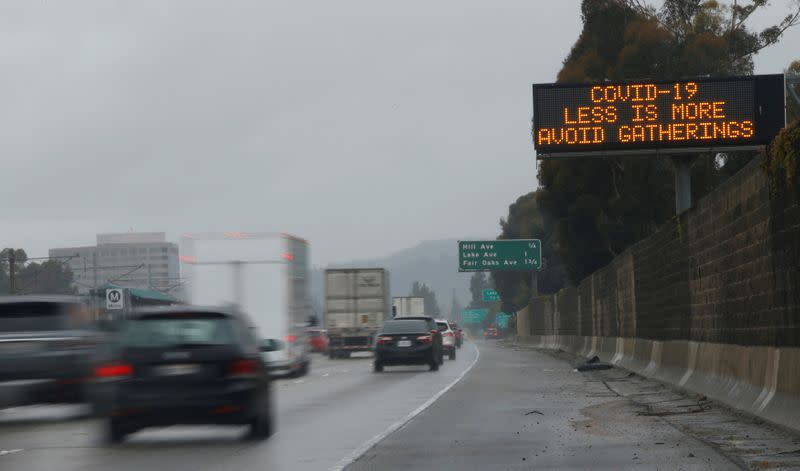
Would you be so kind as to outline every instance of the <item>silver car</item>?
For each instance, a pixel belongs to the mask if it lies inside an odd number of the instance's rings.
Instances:
[[[307,352],[307,342],[303,343],[299,343],[295,338],[283,339],[285,340],[271,339],[263,339],[260,348],[262,359],[273,377],[284,377],[293,378],[303,376],[309,373],[310,365],[310,359]]]
[[[437,319],[436,321],[438,329],[442,336],[443,353],[448,355],[449,360],[456,360],[456,335],[454,331],[447,320],[441,319]]]

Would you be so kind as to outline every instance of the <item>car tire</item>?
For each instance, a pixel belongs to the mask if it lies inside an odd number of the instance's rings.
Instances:
[[[439,354],[438,363],[440,365],[444,365],[444,352],[442,349]]]
[[[337,358],[336,351],[331,349],[328,353],[329,359],[331,359],[332,360]]]
[[[434,372],[439,370],[439,363],[436,361],[432,361],[429,365],[429,370]]]
[[[383,372],[384,367],[382,363],[378,361],[375,361],[374,364],[374,372],[378,373]]]
[[[114,444],[118,444],[124,441],[127,435],[132,432],[126,424],[119,419],[111,418],[107,421],[106,439],[108,443]]]
[[[456,349],[454,348],[450,350],[449,355],[449,360],[451,360],[451,361],[456,359]]]
[[[259,441],[269,438],[273,433],[273,426],[271,414],[267,413],[262,413],[251,419],[248,425],[249,428],[245,439]]]
[[[348,352],[343,352],[342,356],[346,359],[350,359],[351,355],[351,352],[347,351]]]

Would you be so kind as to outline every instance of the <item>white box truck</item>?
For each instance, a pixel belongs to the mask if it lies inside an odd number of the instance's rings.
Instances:
[[[332,359],[349,357],[352,352],[372,351],[375,335],[385,320],[391,318],[390,288],[388,271],[381,268],[365,268],[361,269],[327,269],[325,273],[325,322],[329,337],[329,355]]]
[[[392,309],[393,317],[424,316],[424,297],[394,297],[392,300]]]
[[[281,233],[261,233],[227,232],[217,233],[185,234],[181,240],[182,275],[187,281],[185,288],[187,302],[196,305],[233,307],[245,313],[252,321],[258,338],[262,339],[263,357],[275,375],[299,376],[308,372],[310,360],[306,330],[311,313],[309,290],[309,268],[308,243],[299,237]]]

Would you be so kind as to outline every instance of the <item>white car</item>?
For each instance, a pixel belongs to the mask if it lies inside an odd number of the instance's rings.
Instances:
[[[266,365],[271,374],[276,377],[297,377],[306,375],[309,371],[310,367],[310,360],[304,347],[305,344],[298,345],[295,338],[290,337],[283,340],[273,339],[264,339],[260,347],[262,359]]]
[[[437,319],[436,321],[438,329],[442,336],[443,353],[448,355],[449,360],[456,360],[456,334],[449,324],[447,320],[441,319]]]

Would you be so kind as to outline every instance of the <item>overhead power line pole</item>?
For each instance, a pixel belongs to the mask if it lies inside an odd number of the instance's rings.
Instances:
[[[9,294],[12,295],[15,293],[15,270],[16,258],[14,249],[10,249],[8,257],[9,267]]]

